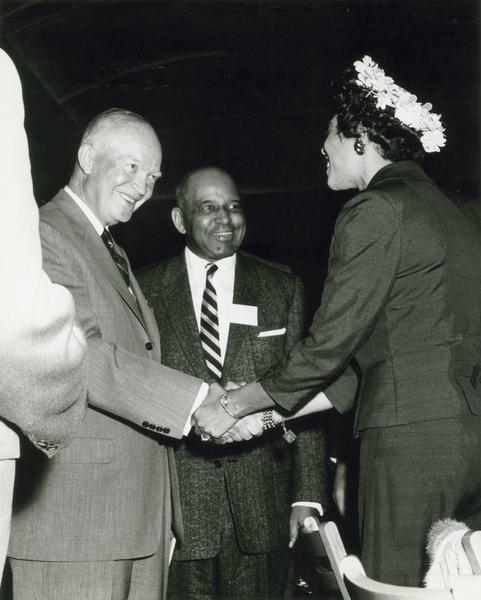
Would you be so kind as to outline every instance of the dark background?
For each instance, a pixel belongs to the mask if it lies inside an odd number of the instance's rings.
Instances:
[[[17,64],[23,83],[37,203],[45,203],[69,178],[81,132],[92,116],[113,105],[139,112],[153,123],[164,148],[163,175],[151,199],[126,226],[118,225],[113,232],[126,249],[136,269],[178,252],[182,242],[169,221],[175,186],[186,169],[207,164],[221,165],[235,177],[245,202],[248,224],[245,249],[291,265],[305,280],[311,306],[317,303],[325,271],[327,249],[336,214],[350,194],[329,192],[325,185],[325,168],[319,152],[330,113],[326,101],[330,82],[351,62],[368,53],[396,82],[434,105],[434,111],[442,114],[447,133],[447,148],[428,159],[425,168],[460,205],[476,207],[479,199],[480,26],[478,1],[450,0],[327,0],[163,1],[159,0],[111,1],[4,0],[2,4],[2,43]]]

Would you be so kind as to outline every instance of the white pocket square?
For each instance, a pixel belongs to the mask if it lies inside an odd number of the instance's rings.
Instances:
[[[267,337],[283,335],[287,332],[285,327],[282,328],[273,330],[262,331],[258,333],[257,337],[261,338],[263,337]]]

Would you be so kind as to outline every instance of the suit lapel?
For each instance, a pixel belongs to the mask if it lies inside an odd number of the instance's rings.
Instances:
[[[173,257],[166,268],[161,293],[161,301],[164,307],[170,327],[173,329],[185,356],[187,357],[193,369],[194,374],[205,381],[209,381],[211,378],[208,373],[198,332],[198,328],[194,310],[184,255]]]
[[[160,337],[158,328],[153,311],[146,299],[134,275],[130,271],[130,265],[129,270],[131,286],[137,299],[137,305],[142,317],[142,323],[150,339],[154,344],[153,356],[160,361]]]
[[[258,306],[258,301],[257,288],[255,284],[256,277],[254,269],[248,267],[246,263],[247,259],[243,254],[239,252],[236,259],[236,263],[233,302],[236,304],[251,305]],[[251,334],[255,329],[250,326],[230,323],[228,341],[224,363],[223,372],[227,373],[231,372],[234,363],[239,355],[242,345],[245,341],[250,339]]]
[[[77,244],[84,253],[89,255],[94,266],[93,271],[97,273],[102,279],[107,278],[118,293],[134,314],[148,334],[145,324],[136,301],[130,292],[120,272],[105,245],[91,223],[67,193],[62,190],[55,197],[53,201],[69,221],[73,234],[72,242]],[[129,264],[129,274],[132,279],[133,277]]]

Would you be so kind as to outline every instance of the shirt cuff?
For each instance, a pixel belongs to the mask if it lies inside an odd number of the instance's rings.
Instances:
[[[209,389],[209,385],[207,383],[203,382],[200,388],[192,406],[185,425],[183,431],[183,436],[187,436],[191,429],[191,418],[193,414],[202,403],[206,397],[208,393]]]
[[[321,517],[323,514],[323,509],[321,504],[316,502],[304,501],[298,501],[291,504],[291,507],[300,506],[317,509]]]

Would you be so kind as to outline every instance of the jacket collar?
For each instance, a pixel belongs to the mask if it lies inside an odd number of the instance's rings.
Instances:
[[[260,287],[255,285],[256,279],[256,273],[255,269],[249,267],[249,259],[242,252],[238,252],[237,256],[235,276],[233,302],[236,304],[258,306],[258,295],[257,291]],[[249,326],[231,323],[229,329],[229,335],[223,369],[223,373],[230,373],[239,355],[241,346],[246,338],[252,334],[253,328]]]
[[[159,282],[161,291],[159,299],[164,306],[169,322],[169,327],[173,329],[184,354],[189,361],[195,374],[206,382],[210,380],[205,362],[199,336],[189,283],[185,255],[183,253],[174,257],[168,261],[164,272],[156,271],[152,283],[152,290],[159,289]],[[165,324],[159,323],[160,328]],[[156,275],[161,278],[157,281]],[[152,300],[156,302],[153,295]]]
[[[207,370],[198,331],[188,278],[184,253],[169,260],[162,278],[162,289],[161,300],[169,316],[170,324],[176,331],[178,340],[196,375],[205,381],[210,381],[210,377]],[[248,265],[248,259],[241,252],[237,252],[233,302],[239,304],[257,304],[255,281],[256,275]],[[246,326],[234,324],[230,324],[228,341],[223,369],[223,373],[228,373],[232,364],[235,360],[247,331],[251,329]],[[154,282],[153,288],[157,287]]]
[[[418,180],[431,181],[431,180],[420,166],[416,163],[412,161],[398,161],[389,164],[382,168],[376,173],[368,184],[367,189],[371,189],[387,181],[412,180]]]
[[[88,254],[92,261],[96,266],[97,272],[106,277],[135,315],[145,330],[145,324],[134,296],[130,292],[124,280],[105,245],[93,226],[82,211],[64,190],[60,190],[54,198],[52,202],[68,222],[71,236],[71,241],[79,247],[83,253]],[[132,279],[133,275],[129,268],[129,274]]]

